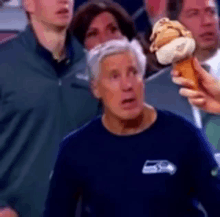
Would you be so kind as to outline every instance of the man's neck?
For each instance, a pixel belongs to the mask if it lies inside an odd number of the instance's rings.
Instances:
[[[106,129],[113,133],[113,134],[120,135],[132,135],[137,134],[141,132],[149,127],[155,122],[157,115],[155,110],[153,107],[146,104],[145,103],[143,111],[137,118],[130,120],[121,120],[115,117],[115,118],[111,115],[104,114],[102,117],[102,122]]]
[[[195,51],[195,55],[199,61],[199,62],[203,62],[207,60],[216,54],[217,50],[217,48],[215,49],[209,50],[205,49],[207,50],[203,49],[198,49]]]
[[[55,59],[60,60],[64,59],[66,54],[65,51],[65,45],[67,32],[66,34],[66,28],[60,29],[56,29],[45,25],[35,19],[32,19],[31,23],[32,27],[33,28],[38,40],[41,45],[51,52],[54,58]]]

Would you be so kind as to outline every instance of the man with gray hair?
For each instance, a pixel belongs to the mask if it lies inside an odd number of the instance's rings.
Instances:
[[[103,114],[76,131],[72,132],[63,140],[54,171],[46,204],[46,209],[43,217],[65,217],[74,216],[79,196],[82,195],[82,216],[111,217],[133,216],[144,217],[173,217],[198,216],[199,212],[192,200],[195,195],[202,201],[210,217],[219,217],[220,207],[214,204],[220,204],[220,178],[219,167],[214,157],[209,144],[204,138],[202,132],[184,119],[170,112],[158,110],[144,102],[144,75],[146,64],[146,59],[141,49],[136,42],[125,40],[112,40],[92,49],[88,55],[88,63],[91,75],[91,88],[94,96],[103,103]]]

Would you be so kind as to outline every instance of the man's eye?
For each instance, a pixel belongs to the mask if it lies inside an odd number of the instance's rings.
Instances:
[[[198,15],[198,11],[194,11],[189,13],[188,12],[187,17],[193,17]]]
[[[208,12],[209,14],[214,15],[216,14],[216,11],[213,9],[209,9]]]
[[[132,71],[135,76],[138,72],[136,69],[133,69]]]
[[[111,77],[112,79],[116,79],[120,76],[119,75],[115,73],[116,74],[112,74]]]
[[[138,70],[134,68],[133,68],[128,71],[134,75],[138,74]]]

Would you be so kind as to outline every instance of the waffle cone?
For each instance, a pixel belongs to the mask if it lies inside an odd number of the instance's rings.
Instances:
[[[181,76],[185,78],[190,79],[194,82],[195,86],[194,87],[195,90],[198,90],[198,80],[196,70],[194,68],[194,63],[193,65],[194,57],[192,57],[185,60],[181,61],[180,61],[174,64],[174,70],[175,70],[181,73]]]

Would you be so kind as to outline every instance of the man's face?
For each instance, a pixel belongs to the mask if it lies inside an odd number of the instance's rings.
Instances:
[[[144,90],[143,77],[139,71],[138,73],[138,68],[136,58],[129,52],[124,52],[122,53],[114,54],[104,58],[100,64],[101,72],[98,79],[96,87],[94,92],[96,96],[101,99],[104,105],[104,111],[106,115],[113,117],[113,116],[121,120],[128,120],[136,118],[143,111],[144,99]]]
[[[183,3],[183,7],[179,17],[179,21],[189,29],[192,33],[196,41],[197,45],[197,47],[204,50],[206,49],[208,50],[217,49],[218,45],[219,23],[218,15],[215,0],[184,0]]]
[[[60,28],[67,27],[70,23],[71,21],[73,16],[74,0],[29,0],[27,1],[31,1],[32,5],[31,12],[34,17],[39,21],[47,25],[57,27],[62,27]]]

